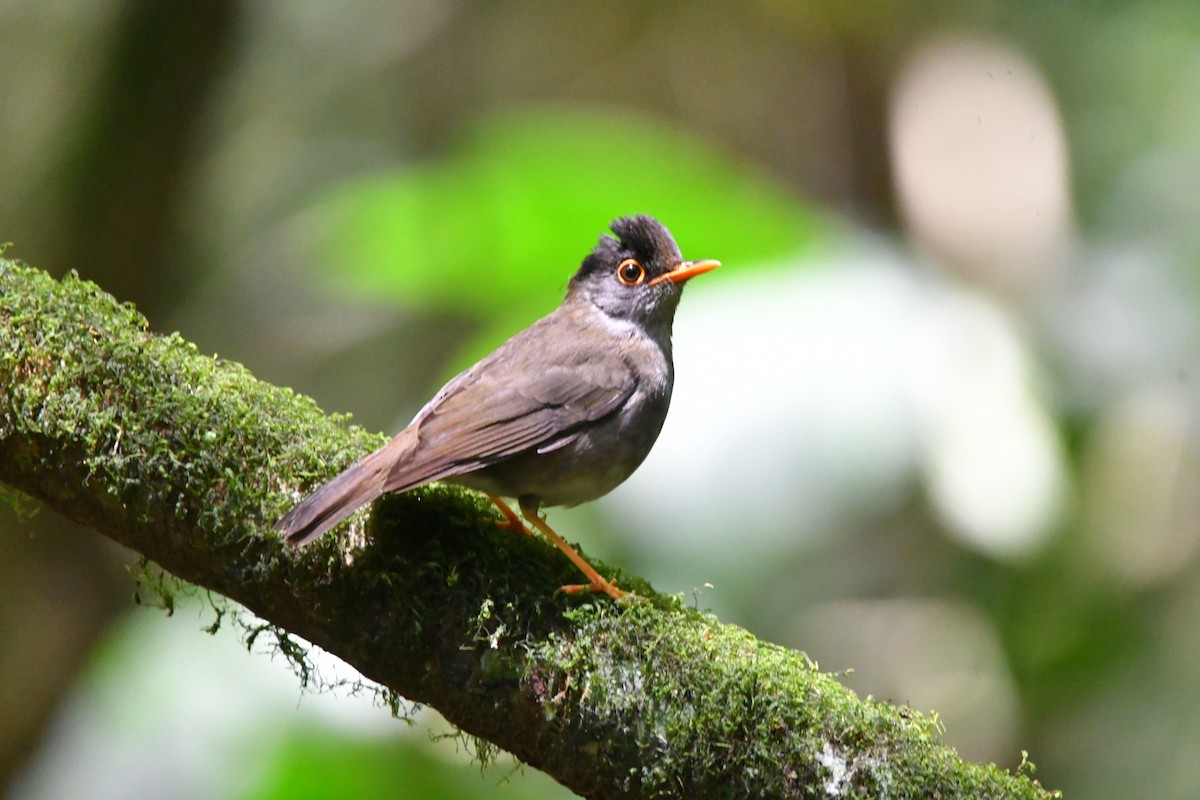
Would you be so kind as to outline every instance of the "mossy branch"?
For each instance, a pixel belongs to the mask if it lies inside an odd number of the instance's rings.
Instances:
[[[467,491],[437,485],[386,500],[356,522],[352,536],[330,537],[297,553],[286,548],[268,526],[306,490],[383,441],[322,412],[306,397],[257,381],[240,365],[204,356],[177,335],[157,336],[135,310],[72,276],[60,282],[20,263],[0,259],[0,480],[139,552],[182,579],[230,597],[272,624],[338,655],[391,692],[434,707],[463,730],[496,744],[590,798],[855,796],[888,797],[1036,798],[1051,796],[1029,777],[963,761],[939,742],[935,724],[911,710],[857,697],[798,653],[765,643],[625,576],[621,583],[646,598],[627,603],[554,594],[553,587],[574,580],[569,564],[547,544],[494,529],[487,503]]]

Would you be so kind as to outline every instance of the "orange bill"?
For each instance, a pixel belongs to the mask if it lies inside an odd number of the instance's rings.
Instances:
[[[652,280],[650,286],[666,279],[674,284],[681,284],[696,276],[713,270],[720,266],[720,262],[713,260],[702,260],[698,261],[683,262],[676,268]]]

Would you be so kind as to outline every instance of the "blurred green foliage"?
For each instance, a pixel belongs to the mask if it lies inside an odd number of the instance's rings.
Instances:
[[[246,792],[244,800],[323,800],[327,798],[355,798],[359,800],[387,800],[398,797],[447,798],[479,796],[485,786],[489,795],[500,800],[546,800],[576,796],[542,773],[524,768],[507,758],[492,766],[464,769],[465,759],[448,758],[445,751],[409,737],[364,738],[333,735],[319,729],[305,729],[289,737],[259,785]]]
[[[802,251],[829,236],[831,224],[802,204],[779,183],[684,132],[630,111],[564,110],[500,114],[483,121],[448,157],[390,174],[374,174],[337,188],[327,202],[314,278],[335,291],[396,298],[404,304],[488,316],[505,307],[548,308],[557,302],[568,277],[597,235],[598,225],[628,213],[652,213],[669,225],[688,258],[718,257],[736,269],[752,268]]]

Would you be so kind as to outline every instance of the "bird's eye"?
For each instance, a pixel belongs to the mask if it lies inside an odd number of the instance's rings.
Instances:
[[[622,261],[618,267],[616,273],[618,280],[623,284],[627,286],[633,286],[641,284],[645,279],[646,275],[646,271],[639,262],[630,258]]]

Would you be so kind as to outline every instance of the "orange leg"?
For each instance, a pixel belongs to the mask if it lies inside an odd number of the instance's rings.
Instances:
[[[505,519],[497,523],[498,526],[522,535],[531,536],[534,534],[525,525],[522,520],[502,499],[497,496],[488,494],[488,497],[497,507]]]
[[[538,515],[536,505],[520,504],[521,512],[529,522],[551,540],[589,580],[589,584],[576,584],[560,587],[560,591],[567,593],[576,593],[587,590],[604,593],[616,600],[623,598],[627,593],[617,588],[615,584],[605,579],[544,521]]]

